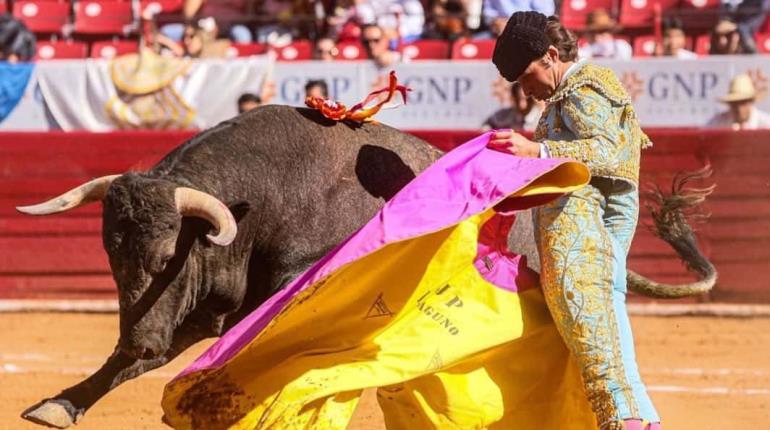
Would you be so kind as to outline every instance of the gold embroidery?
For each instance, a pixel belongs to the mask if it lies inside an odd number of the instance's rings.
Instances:
[[[635,186],[638,182],[640,149],[651,145],[650,140],[641,129],[627,93],[620,82],[611,70],[603,67],[589,64],[582,66],[559,87],[542,116],[535,134],[535,139],[544,143],[551,156],[576,159],[587,164],[593,176],[614,178],[624,180]]]
[[[566,344],[578,361],[588,398],[600,424],[609,423],[621,418],[609,382],[615,382],[632,416],[639,416],[639,410],[628,382],[623,364],[619,335],[612,299],[613,289],[612,247],[610,234],[603,228],[599,206],[603,197],[598,189],[590,185],[554,202],[544,205],[537,210],[538,234],[538,246],[541,258],[541,282],[548,307]]]

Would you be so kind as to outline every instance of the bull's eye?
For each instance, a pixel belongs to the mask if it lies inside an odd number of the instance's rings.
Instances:
[[[168,253],[163,255],[162,255],[159,260],[160,266],[159,268],[161,272],[165,270],[168,264],[172,259],[174,255],[173,253]]]
[[[169,255],[164,255],[160,260],[161,265],[165,270],[165,268],[171,260],[173,257],[173,255]]]
[[[162,273],[166,268],[166,267],[173,257],[173,253],[168,253],[156,257],[149,261],[147,269],[150,273],[154,275]]]

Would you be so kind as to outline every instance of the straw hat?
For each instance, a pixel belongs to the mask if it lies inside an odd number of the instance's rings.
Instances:
[[[586,32],[604,32],[608,31],[613,32],[618,30],[619,28],[616,22],[605,9],[599,8],[589,13],[586,20]]]
[[[152,93],[169,85],[178,77],[186,73],[191,65],[189,59],[163,57],[146,48],[142,48],[139,53],[128,54],[115,58],[110,65],[110,70],[113,83],[118,90],[126,93],[135,95]]]
[[[730,82],[729,90],[727,95],[719,98],[720,101],[726,103],[751,100],[755,99],[757,95],[756,90],[751,77],[745,74],[738,74]]]

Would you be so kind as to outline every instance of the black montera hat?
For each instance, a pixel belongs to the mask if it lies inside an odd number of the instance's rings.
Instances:
[[[503,32],[497,39],[492,60],[503,77],[510,82],[515,81],[527,68],[531,62],[545,55],[551,44],[546,33],[548,18],[543,14],[532,11],[514,13],[509,19]]]

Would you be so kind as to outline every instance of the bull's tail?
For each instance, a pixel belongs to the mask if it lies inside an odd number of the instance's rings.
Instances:
[[[670,194],[666,194],[657,186],[650,188],[650,203],[646,205],[652,215],[654,223],[651,229],[655,235],[672,246],[689,271],[693,272],[699,276],[699,280],[688,284],[676,285],[658,283],[630,270],[627,275],[628,289],[644,296],[664,299],[685,297],[705,293],[711,290],[717,281],[717,272],[714,266],[702,253],[698,247],[697,240],[688,220],[704,221],[709,216],[697,212],[699,205],[713,192],[715,185],[704,188],[684,188],[688,182],[708,177],[713,173],[709,165],[695,172],[682,172],[675,176]]]

